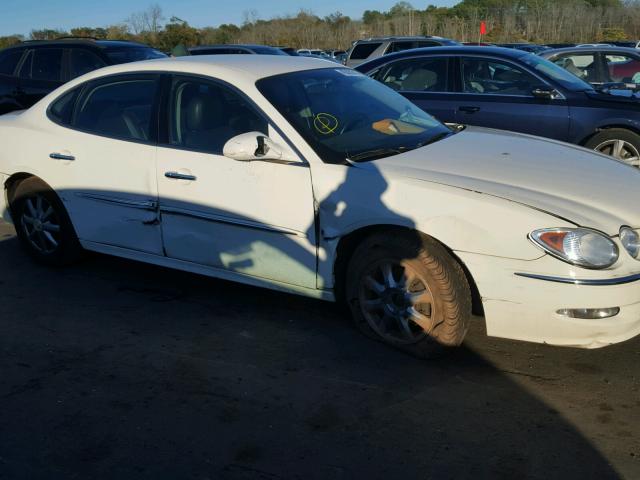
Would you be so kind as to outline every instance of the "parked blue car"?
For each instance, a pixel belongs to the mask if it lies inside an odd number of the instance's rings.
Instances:
[[[372,77],[402,94],[423,109],[444,122],[466,124],[515,131],[559,140],[584,146],[615,157],[640,168],[640,100],[594,90],[593,86],[543,58],[520,50],[492,47],[466,47],[434,47],[410,50],[382,57],[357,66],[357,70]]]

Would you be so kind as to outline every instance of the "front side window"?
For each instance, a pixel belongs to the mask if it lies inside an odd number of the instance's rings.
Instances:
[[[76,128],[100,135],[125,140],[146,142],[152,140],[151,121],[154,101],[158,83],[156,78],[150,76],[145,78],[123,78],[105,83],[99,83],[89,87],[80,100],[76,109],[72,125]]]
[[[447,68],[448,62],[445,57],[436,57],[434,58],[422,58],[402,60],[391,64],[379,70],[374,78],[393,89],[399,91],[438,92],[447,92]]]
[[[417,148],[452,134],[449,129],[399,94],[375,80],[350,69],[340,68],[330,68],[289,73],[261,79],[257,83],[257,87],[266,98],[291,124],[326,163],[344,163],[348,160],[355,162],[387,157]]]
[[[176,77],[173,82],[169,108],[169,142],[172,146],[215,154],[222,154],[223,148],[227,141],[236,135],[256,131],[268,135],[268,122],[241,95],[230,88],[218,83],[194,78]]]
[[[20,77],[35,80],[62,82],[62,67],[63,49],[59,48],[40,48],[31,51],[28,55],[21,68]]]
[[[0,52],[0,74],[7,75],[13,75],[16,69],[18,63],[22,56],[24,49],[9,49],[4,51]]]
[[[541,74],[571,91],[580,92],[591,90],[594,88],[591,85],[563,68],[548,60],[532,54],[527,54],[519,58],[520,61],[538,73]]]
[[[501,95],[530,96],[532,91],[541,84],[541,81],[527,72],[509,64],[494,60],[482,58],[462,58],[461,63],[463,86],[463,92],[467,93]]]
[[[103,67],[107,64],[104,61],[104,60],[90,50],[76,48],[69,50],[69,58],[70,78],[75,78],[84,74]]]
[[[638,58],[632,57],[623,53],[619,53],[605,55],[605,58],[608,69],[609,77],[606,81],[615,82],[620,82],[640,84],[640,61]]]
[[[561,67],[575,76],[588,82],[598,82],[596,55],[593,53],[586,53],[584,54],[567,54],[561,55],[553,59],[553,63]]]

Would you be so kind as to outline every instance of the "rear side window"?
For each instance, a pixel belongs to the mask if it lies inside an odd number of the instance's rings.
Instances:
[[[76,109],[73,127],[100,135],[125,140],[146,142],[152,138],[151,125],[151,119],[158,82],[156,78],[144,78],[128,79],[123,78],[107,83],[102,83],[88,88]]]
[[[616,53],[605,54],[605,59],[609,74],[605,81],[622,82],[640,84],[640,61],[638,58],[632,57],[623,53],[622,54]]]
[[[0,52],[0,74],[9,75],[13,75],[18,63],[22,56],[24,49],[11,49]]]
[[[62,80],[62,67],[63,49],[53,48],[34,49],[29,53],[21,68],[20,77],[36,80],[50,81],[54,81],[58,82]]]
[[[393,89],[397,91],[442,92],[447,92],[447,72],[448,60],[444,57],[435,57],[433,58],[423,58],[409,59],[395,62],[379,70],[374,78]]]
[[[90,50],[75,48],[69,51],[70,78],[74,78],[94,70],[104,67],[106,64],[99,56]]]
[[[376,49],[382,45],[381,43],[360,43],[355,46],[351,54],[350,59],[358,60],[367,59]]]

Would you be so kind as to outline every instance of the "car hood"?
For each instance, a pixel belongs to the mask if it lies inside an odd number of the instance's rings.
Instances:
[[[468,127],[463,131],[427,146],[401,154],[370,162],[369,168],[379,168],[384,175],[401,176],[479,192],[522,204],[548,213],[578,225],[597,229],[612,235],[617,234],[621,225],[640,227],[640,170],[610,158],[573,145],[522,134],[472,127]]]
[[[640,92],[629,89],[613,89],[615,90],[603,91],[597,90],[585,92],[585,95],[591,99],[594,100],[610,103],[620,104],[636,110],[640,104]]]

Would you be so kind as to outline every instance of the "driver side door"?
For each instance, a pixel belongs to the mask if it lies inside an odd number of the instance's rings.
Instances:
[[[260,132],[286,148],[287,144],[258,108],[240,92],[225,83],[198,77],[177,75],[172,77],[161,121],[161,138],[157,156],[157,176],[164,248],[168,257],[255,278],[309,288],[316,287],[316,238],[313,194],[309,166],[302,160],[292,164],[271,163],[267,161],[239,161],[223,156],[223,147],[230,138],[243,133]]]
[[[535,98],[531,92],[538,87],[553,89],[536,76],[511,62],[486,57],[460,57],[458,67],[460,95],[456,95],[456,119],[458,123],[513,131],[565,141],[568,140],[570,122],[568,105],[564,98],[552,99]]]

